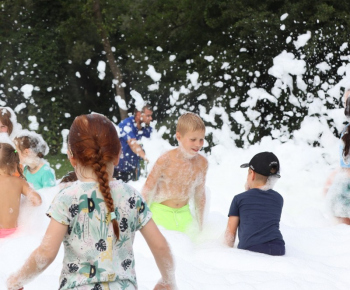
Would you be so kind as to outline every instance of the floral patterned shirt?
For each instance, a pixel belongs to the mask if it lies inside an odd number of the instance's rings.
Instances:
[[[120,235],[119,240],[116,239],[108,211],[97,182],[75,182],[69,183],[57,195],[53,201],[47,213],[48,216],[69,227],[64,239],[64,254],[63,267],[60,278],[60,289],[69,289],[92,283],[96,285],[117,281],[124,289],[129,285],[137,288],[133,247],[134,238],[136,231],[141,229],[151,218],[152,214],[139,193],[127,184],[120,181],[110,181],[111,194],[114,201],[115,213],[119,225]]]

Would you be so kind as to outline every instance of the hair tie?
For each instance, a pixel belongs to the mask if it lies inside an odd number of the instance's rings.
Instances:
[[[17,150],[14,150],[14,153],[17,153]]]
[[[110,214],[111,218],[111,221],[115,219],[116,219],[116,217],[115,212],[111,212]]]

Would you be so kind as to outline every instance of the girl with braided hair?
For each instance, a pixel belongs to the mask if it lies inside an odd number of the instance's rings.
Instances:
[[[2,133],[0,139],[0,181],[1,185],[0,190],[0,238],[4,238],[13,234],[17,229],[17,221],[20,210],[20,203],[22,194],[27,197],[33,206],[39,206],[41,203],[41,198],[39,194],[32,189],[26,181],[22,173],[22,169],[20,167],[19,155],[14,145],[11,141],[8,136]],[[21,178],[12,176],[17,169]]]
[[[96,114],[78,116],[71,126],[68,138],[68,157],[75,171],[78,180],[67,184],[56,196],[47,213],[51,220],[41,245],[33,252],[22,268],[8,279],[8,289],[18,289],[49,266],[56,256],[63,240],[65,251],[59,289],[95,290],[100,289],[137,289],[133,248],[133,242],[136,231],[140,230],[153,253],[162,277],[153,289],[176,289],[173,260],[167,242],[151,218],[151,213],[141,196],[136,190],[121,181],[113,180],[113,174],[114,166],[118,163],[121,147],[117,132],[112,122],[102,115]]]

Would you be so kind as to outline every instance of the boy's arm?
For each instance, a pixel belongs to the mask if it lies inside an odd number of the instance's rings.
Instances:
[[[203,224],[204,214],[206,202],[205,184],[207,171],[208,169],[208,163],[206,159],[204,159],[204,165],[201,169],[202,179],[200,183],[196,188],[194,197],[195,209],[196,218],[199,224],[201,230],[202,230]]]
[[[25,263],[19,271],[13,274],[8,278],[7,282],[7,286],[9,290],[15,290],[19,289],[46,269],[52,262],[55,258],[59,250],[60,246],[67,231],[68,226],[62,224],[53,219],[52,218],[50,223],[43,239],[39,247],[33,252]]]
[[[24,179],[22,182],[22,194],[24,194],[29,200],[33,206],[37,206],[41,205],[42,201],[41,196],[32,188],[30,186]]]
[[[142,189],[142,195],[146,202],[149,203],[153,198],[155,196],[158,194],[157,187],[158,181],[161,176],[165,157],[164,155],[160,157],[159,157],[153,167],[149,175],[148,176],[146,181]]]
[[[177,289],[176,285],[175,276],[175,268],[173,258],[170,249],[166,240],[152,219],[150,219],[144,227],[140,231],[147,243],[155,259],[158,268],[161,274],[162,278],[157,284],[154,289],[168,289],[170,290]]]
[[[234,245],[236,234],[239,223],[239,216],[230,216],[228,220],[227,229],[226,227],[225,236],[225,242],[229,247],[233,247]]]

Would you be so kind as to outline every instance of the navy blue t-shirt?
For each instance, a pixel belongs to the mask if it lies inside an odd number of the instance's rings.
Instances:
[[[228,216],[239,216],[238,236],[239,240],[238,249],[246,249],[252,246],[262,244],[274,240],[279,240],[283,241],[282,235],[279,229],[279,225],[283,204],[283,197],[277,192],[271,189],[266,191],[260,189],[254,188],[235,196],[232,201]]]
[[[144,127],[139,130],[135,122],[134,115],[125,119],[119,123],[120,132],[120,136],[119,136],[122,147],[122,152],[117,168],[119,171],[128,172],[133,171],[139,167],[139,163],[140,157],[132,151],[130,147],[127,142],[128,139],[134,139],[139,140],[143,137],[149,138],[153,129],[150,126]]]

